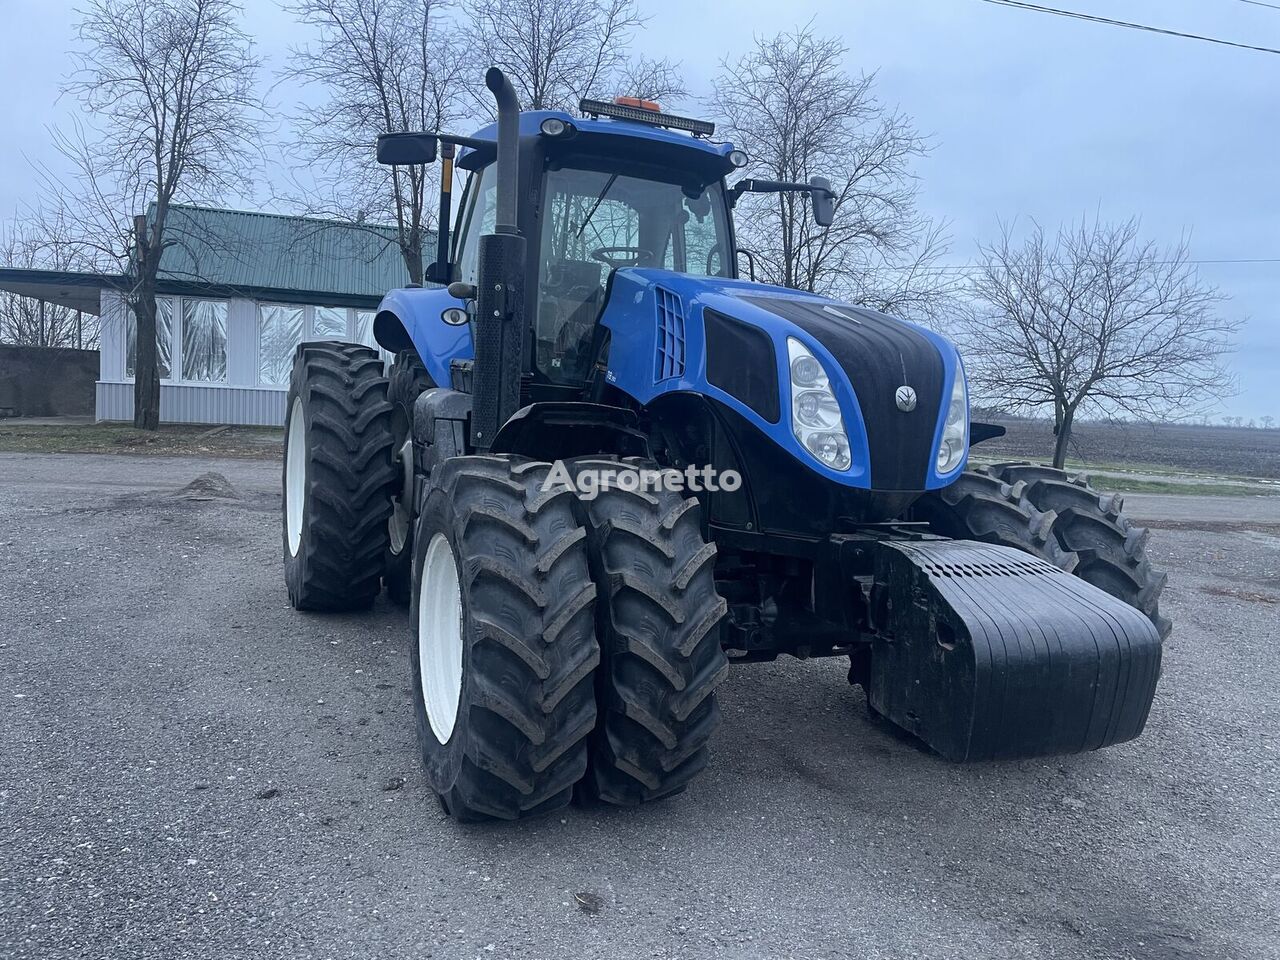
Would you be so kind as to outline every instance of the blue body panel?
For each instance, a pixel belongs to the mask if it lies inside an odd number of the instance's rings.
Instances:
[[[400,288],[388,292],[379,304],[378,313],[389,312],[397,318],[405,328],[434,383],[447,386],[450,382],[450,364],[453,359],[473,359],[472,339],[469,325],[454,326],[445,323],[441,318],[443,311],[451,307],[465,307],[465,303],[449,295],[445,287],[429,288]]]
[[[683,392],[711,397],[736,411],[794,457],[819,474],[845,486],[870,489],[869,448],[865,423],[848,376],[824,346],[804,330],[777,314],[740,299],[743,295],[810,298],[819,303],[837,303],[816,295],[744,281],[684,275],[650,268],[625,268],[615,274],[611,296],[599,321],[612,332],[606,381],[646,405],[662,395]],[[765,331],[773,340],[782,416],[772,424],[743,402],[706,380],[705,338],[702,311],[708,307]],[[790,379],[786,338],[797,338],[822,362],[842,412],[851,450],[851,467],[844,471],[832,470],[809,453],[794,436],[790,420]],[[679,376],[662,377],[671,364],[659,364],[660,289],[676,295],[683,318],[683,365]],[[937,348],[944,366],[943,400],[934,431],[934,450],[940,442],[947,408],[957,375],[964,376],[956,350],[949,342],[931,331],[912,325]],[[937,474],[931,456],[929,475],[921,478],[921,489],[936,489],[952,483],[967,459],[967,454],[958,467],[944,475]],[[670,298],[664,295],[662,309],[671,310]]]
[[[783,316],[743,300],[743,296],[811,299],[818,303],[839,304],[817,295],[745,281],[681,274],[650,268],[625,268],[615,272],[611,294],[599,321],[612,332],[606,382],[645,405],[668,394],[685,393],[711,397],[737,412],[808,468],[834,482],[851,488],[870,489],[870,461],[866,425],[848,374],[819,341]],[[781,415],[777,423],[770,423],[737,398],[707,381],[703,308],[710,308],[764,331],[773,340]],[[790,417],[790,377],[786,338],[797,338],[821,361],[840,406],[850,446],[852,465],[845,471],[835,471],[815,458],[793,435]],[[379,306],[379,313],[391,313],[403,324],[435,384],[448,385],[451,360],[474,357],[470,326],[445,325],[440,316],[446,308],[466,306],[442,288],[407,288],[390,291]],[[552,117],[571,123],[583,134],[604,134],[673,144],[726,160],[734,145],[694,138],[682,132],[627,120],[578,118],[561,111],[531,111],[520,114],[520,137],[537,137],[541,122]],[[948,341],[928,329],[910,325],[937,349],[944,367],[941,408],[936,413],[934,452],[941,441],[947,407],[957,378],[965,376],[956,350]],[[931,455],[927,476],[920,478],[920,489],[937,489],[953,482],[967,462],[967,450],[960,464],[946,475],[938,475]],[[495,140],[496,123],[475,132],[476,139]],[[463,147],[458,157],[461,165],[472,151]]]

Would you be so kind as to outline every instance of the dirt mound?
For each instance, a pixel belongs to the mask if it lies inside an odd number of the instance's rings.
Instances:
[[[203,501],[219,499],[241,499],[241,495],[222,474],[210,471],[202,474],[174,494],[175,498],[197,501]]]

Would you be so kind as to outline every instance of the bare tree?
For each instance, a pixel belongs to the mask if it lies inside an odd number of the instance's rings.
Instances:
[[[877,308],[929,315],[950,289],[950,280],[932,266],[946,248],[941,229],[920,215],[916,205],[917,185],[910,164],[927,152],[927,145],[906,116],[883,104],[874,93],[875,75],[851,74],[845,66],[846,48],[838,39],[819,37],[809,27],[756,39],[754,48],[737,60],[723,60],[710,103],[726,136],[751,157],[750,173],[767,179],[806,182],[813,175],[828,176],[837,195],[834,225],[822,229],[811,220],[806,193],[779,193],[763,199],[744,194],[738,205],[738,231],[742,246],[751,250],[767,282],[855,300]]]
[[[97,317],[67,307],[5,292],[0,292],[0,342],[36,346],[71,347],[93,349],[98,345]],[[55,212],[37,210],[11,221],[0,233],[0,264],[16,268],[70,271],[88,269],[92,264],[86,262],[81,245],[68,223]]]
[[[676,66],[666,60],[641,59],[631,64],[627,54],[635,33],[645,22],[634,0],[467,0],[466,11],[469,21],[473,55],[486,65],[498,65],[511,79],[525,109],[576,109],[580,97],[622,92],[651,99],[679,99],[685,92]],[[477,100],[482,109],[489,110],[491,101],[482,97]]]
[[[688,98],[688,92],[678,66],[666,59],[653,59],[642,55],[628,63],[620,72],[613,85],[615,95],[627,96],[658,102],[668,107]]]
[[[971,383],[982,399],[1016,411],[1053,408],[1055,429],[1054,466],[1063,467],[1075,419],[1082,414],[1154,420],[1192,416],[1232,393],[1235,382],[1224,363],[1240,321],[1221,316],[1217,308],[1224,297],[1199,279],[1185,241],[1166,249],[1140,238],[1137,220],[1112,225],[1083,221],[1048,237],[1037,225],[1022,244],[1005,227],[1000,241],[981,250],[982,267],[972,281],[973,304],[957,330]]]
[[[1261,424],[1264,429],[1271,429],[1275,426],[1276,419],[1273,415],[1263,415],[1260,419]]]
[[[72,160],[77,172],[72,183],[59,182],[46,173],[46,188],[65,214],[81,223],[80,242],[87,256],[116,262],[133,283],[125,295],[136,318],[135,427],[156,429],[159,417],[159,382],[156,341],[156,282],[164,250],[174,242],[165,233],[170,204],[181,201],[219,200],[229,194],[244,195],[259,156],[260,106],[252,91],[257,62],[239,25],[240,9],[230,0],[93,0],[82,12],[77,34],[83,48],[72,56],[76,67],[64,90],[78,99],[88,117],[87,124],[57,135],[57,146]]]
[[[327,199],[304,204],[309,213],[323,213],[353,222],[396,223],[399,246],[410,282],[423,281],[424,240],[435,219],[436,167],[378,167],[374,157],[374,141],[384,132],[436,130],[448,127],[457,116],[469,82],[478,80],[481,66],[473,51],[464,51],[454,25],[446,18],[447,0],[301,0],[289,9],[300,21],[316,29],[319,37],[315,43],[298,47],[286,76],[324,87],[328,97],[319,109],[299,110],[299,149],[306,168]]]

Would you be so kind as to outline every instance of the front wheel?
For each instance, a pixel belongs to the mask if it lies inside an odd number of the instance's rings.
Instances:
[[[1102,493],[1093,488],[1084,475],[1029,463],[1004,463],[967,469],[953,484],[921,499],[914,509],[938,533],[950,537],[1004,544],[1035,554],[1138,609],[1150,619],[1163,640],[1171,631],[1171,621],[1159,613],[1159,599],[1168,575],[1154,568],[1145,554],[1149,531],[1132,523],[1122,512],[1123,500],[1119,495]]]
[[[728,674],[728,662],[721,646],[718,625],[728,607],[716,590],[714,576],[715,545],[703,538],[698,500],[645,482],[661,469],[647,461],[586,458],[569,462],[580,490],[587,471],[612,480],[590,485],[597,495],[577,501],[578,517],[586,528],[592,575],[602,592],[597,605],[597,628],[603,653],[597,684],[601,718],[591,742],[591,765],[584,788],[587,795],[617,805],[635,805],[680,793],[708,763],[709,742],[721,716],[715,690]]]
[[[467,456],[446,460],[430,477],[431,488],[417,523],[411,621],[415,630],[411,655],[418,733],[427,778],[447,813],[459,820],[517,819],[554,810],[567,804],[587,768],[587,739],[597,720],[592,676],[600,658],[594,627],[593,606],[596,592],[589,575],[584,535],[573,514],[571,489],[547,484],[550,465],[511,456]]]

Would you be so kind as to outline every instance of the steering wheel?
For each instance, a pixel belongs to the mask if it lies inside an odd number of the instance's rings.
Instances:
[[[639,265],[641,261],[654,259],[652,251],[645,248],[626,246],[609,246],[597,248],[591,252],[592,259],[602,262],[614,269]],[[618,254],[626,254],[626,256],[615,256]]]

